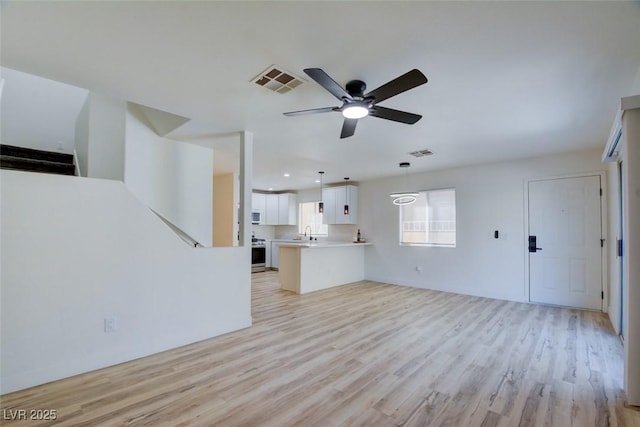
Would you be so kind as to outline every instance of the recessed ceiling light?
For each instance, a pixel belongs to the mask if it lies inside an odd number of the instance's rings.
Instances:
[[[269,191],[273,191],[273,188],[271,187],[268,188]]]
[[[320,181],[321,180],[317,179],[316,178],[315,183],[320,183]]]
[[[288,173],[284,173],[284,175],[282,176],[286,177],[290,177],[290,174]]]

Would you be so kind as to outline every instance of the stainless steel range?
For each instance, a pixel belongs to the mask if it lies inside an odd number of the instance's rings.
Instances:
[[[261,272],[266,271],[266,251],[265,240],[263,239],[252,238],[252,259],[251,272]]]

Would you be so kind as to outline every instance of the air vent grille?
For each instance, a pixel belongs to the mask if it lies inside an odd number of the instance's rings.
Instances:
[[[433,152],[427,149],[423,149],[425,150],[421,150],[408,153],[415,157],[421,157],[433,155]]]
[[[285,71],[280,67],[273,65],[262,72],[251,81],[261,86],[278,93],[286,93],[304,83],[303,79],[287,71]]]

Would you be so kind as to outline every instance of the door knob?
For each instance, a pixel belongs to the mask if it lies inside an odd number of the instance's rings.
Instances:
[[[535,236],[529,236],[528,239],[528,250],[531,254],[532,251],[534,253],[538,251],[538,250],[542,250],[542,248],[537,247],[537,237]]]

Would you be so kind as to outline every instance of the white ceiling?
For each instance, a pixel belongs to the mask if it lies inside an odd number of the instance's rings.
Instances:
[[[313,187],[319,170],[326,171],[324,182],[337,182],[347,175],[356,181],[401,174],[397,162],[411,160],[413,172],[604,146],[620,97],[629,95],[640,68],[640,3],[612,1],[417,2],[391,1],[359,2],[269,2],[145,1],[1,2],[1,65],[107,94],[206,123],[211,132],[223,134],[244,130],[254,133],[254,188],[281,190]],[[341,84],[359,78],[374,88],[416,67],[429,78],[429,83],[385,101],[381,105],[424,115],[413,127],[371,117],[360,120],[354,137],[339,140],[342,118],[338,113],[295,117],[282,116],[285,111],[340,105],[336,99],[312,80],[283,96],[249,82],[272,63],[304,77],[303,68],[320,67]],[[434,156],[414,160],[407,152],[427,148],[435,152]]]

